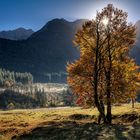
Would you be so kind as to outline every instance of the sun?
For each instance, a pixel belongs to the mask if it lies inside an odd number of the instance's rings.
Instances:
[[[102,22],[106,27],[109,21],[107,20],[109,19],[105,17],[102,21]]]

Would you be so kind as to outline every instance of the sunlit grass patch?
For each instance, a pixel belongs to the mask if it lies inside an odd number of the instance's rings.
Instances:
[[[82,130],[77,126],[80,125],[84,128],[86,129],[88,126],[88,128],[97,121],[98,112],[97,109],[93,108],[84,109],[80,107],[68,107],[70,108],[54,109],[56,108],[48,109],[50,108],[36,109],[16,110],[4,111],[0,111],[0,139],[4,140],[5,139],[9,139],[14,136],[24,135],[29,133],[36,128],[41,127],[47,127],[46,133],[48,132],[50,128],[53,129],[56,127],[62,128],[65,127],[69,130],[69,129],[77,127],[78,131],[80,131],[79,134]],[[133,122],[130,122],[129,124],[129,120],[127,120],[126,116],[130,117],[133,119],[136,119],[131,117],[135,114],[140,115],[140,104],[136,104],[134,110],[132,107],[131,109],[131,104],[123,104],[125,105],[117,106],[113,106],[112,110],[114,118],[113,119],[113,123],[120,123],[125,124],[125,120],[126,121],[128,125]],[[119,128],[114,127],[113,128],[113,129],[117,129]],[[126,135],[126,131],[122,132]],[[126,118],[124,120],[123,116],[124,117]],[[130,116],[128,115],[131,114]]]

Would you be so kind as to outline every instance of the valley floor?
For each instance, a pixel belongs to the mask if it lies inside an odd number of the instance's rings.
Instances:
[[[134,109],[131,108],[131,104],[127,104],[120,106],[113,106],[113,124],[109,126],[110,125],[105,125],[101,124],[101,125],[96,124],[97,118],[98,113],[96,109],[92,108],[88,109],[84,109],[77,107],[70,107],[62,108],[54,109],[56,108],[48,109],[44,109],[46,108],[40,109],[18,110],[4,111],[0,111],[0,140],[11,140],[9,139],[18,140],[140,140],[140,104],[137,103]]]

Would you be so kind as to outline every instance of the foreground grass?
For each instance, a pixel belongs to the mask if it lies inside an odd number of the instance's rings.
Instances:
[[[113,125],[110,126],[106,125],[97,125],[96,123],[98,114],[97,110],[92,108],[88,109],[84,109],[77,107],[66,108],[60,109],[36,109],[22,110],[0,111],[0,140],[8,140],[12,139],[27,140],[69,140],[82,140],[80,139],[87,140],[97,139],[115,140],[120,139],[125,140],[140,139],[140,104],[136,104],[134,109],[131,108],[131,104],[127,104],[120,106],[114,106],[112,111],[113,115]]]

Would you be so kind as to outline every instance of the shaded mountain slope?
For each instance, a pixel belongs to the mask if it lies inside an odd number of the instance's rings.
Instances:
[[[63,19],[54,19],[46,24],[45,26],[38,31],[31,35],[27,40],[17,41],[13,41],[4,39],[0,39],[0,67],[7,69],[12,70],[23,72],[25,71],[30,72],[34,75],[35,79],[35,81],[42,82],[42,81],[46,82],[49,78],[44,76],[48,74],[49,73],[56,73],[65,72],[65,67],[67,63],[67,62],[71,62],[78,58],[79,54],[76,48],[72,47],[73,45],[72,41],[76,32],[82,25],[86,20],[78,20],[74,22],[69,22]],[[55,81],[57,82],[61,82],[60,78],[59,81]]]

